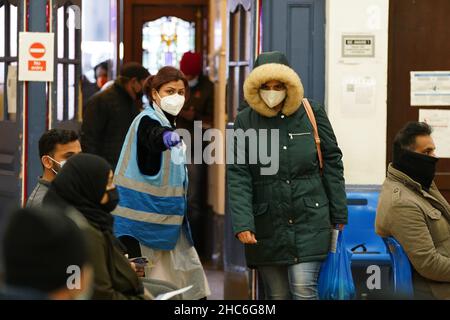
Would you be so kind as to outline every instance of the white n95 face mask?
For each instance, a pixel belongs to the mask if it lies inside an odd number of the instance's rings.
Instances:
[[[280,104],[285,98],[286,96],[286,90],[279,91],[273,90],[266,90],[260,89],[259,92],[262,99],[266,104],[269,108],[273,108]]]
[[[177,94],[173,94],[173,95],[166,96],[162,98],[160,97],[161,101],[160,102],[160,108],[166,112],[174,116],[178,115],[178,114],[181,110],[183,106],[185,101],[185,97],[181,95]]]
[[[47,155],[47,157],[53,161],[55,163],[59,165],[59,169],[57,172],[52,166],[51,170],[55,173],[55,176],[62,168],[66,162],[67,160],[60,161],[60,162]]]

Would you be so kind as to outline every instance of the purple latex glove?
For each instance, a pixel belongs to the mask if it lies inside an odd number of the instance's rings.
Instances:
[[[165,146],[169,149],[175,146],[181,142],[181,138],[180,138],[179,134],[173,131],[168,130],[163,133],[163,141]]]

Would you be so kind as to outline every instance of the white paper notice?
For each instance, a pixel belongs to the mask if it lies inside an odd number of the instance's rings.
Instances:
[[[347,76],[343,78],[342,87],[342,113],[349,116],[368,115],[373,114],[375,107],[375,96],[376,80],[370,76]]]
[[[436,147],[436,155],[441,158],[450,158],[450,110],[434,109],[419,109],[419,121],[424,122],[432,126],[433,130],[432,136]]]
[[[430,72],[422,71],[410,71],[411,92],[410,101],[411,106],[435,106],[450,105],[450,71],[434,71]]]

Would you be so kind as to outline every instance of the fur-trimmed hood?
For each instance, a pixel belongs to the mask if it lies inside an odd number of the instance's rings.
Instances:
[[[304,96],[304,89],[298,74],[289,66],[286,57],[280,52],[267,52],[259,55],[255,63],[255,67],[244,82],[244,97],[250,107],[260,114],[267,117],[272,117],[276,116],[278,112],[268,107],[259,95],[259,90],[262,84],[272,80],[277,80],[283,82],[287,89],[287,94],[281,112],[286,115],[289,116],[296,112],[301,105],[302,100]]]

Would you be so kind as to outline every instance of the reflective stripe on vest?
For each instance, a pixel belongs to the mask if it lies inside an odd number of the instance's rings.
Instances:
[[[178,225],[182,224],[183,216],[175,215],[165,215],[157,213],[153,213],[135,210],[131,211],[127,208],[125,208],[118,206],[114,211],[114,215],[122,217],[132,219],[136,221],[151,223],[163,224],[174,225]]]

